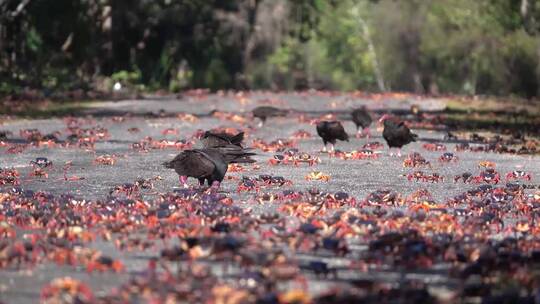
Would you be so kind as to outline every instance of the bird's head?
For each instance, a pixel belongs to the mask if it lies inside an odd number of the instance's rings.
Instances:
[[[419,106],[415,104],[413,104],[410,109],[411,113],[415,115],[419,114],[420,110]]]
[[[380,123],[384,123],[384,121],[385,121],[392,118],[393,117],[389,114],[385,114],[379,118],[378,122]]]

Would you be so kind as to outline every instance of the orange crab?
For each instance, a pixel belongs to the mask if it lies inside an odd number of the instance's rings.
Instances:
[[[495,168],[496,166],[496,164],[490,161],[480,161],[478,165],[478,167],[489,168]]]
[[[409,207],[409,210],[416,212],[422,210],[426,212],[428,212],[432,209],[437,208],[440,206],[431,201],[422,201],[422,202],[414,204]]]
[[[94,297],[90,288],[82,282],[77,280],[70,277],[64,277],[55,279],[48,285],[43,288],[41,292],[41,300],[45,303],[58,303],[63,302],[67,298],[74,299],[73,302],[82,303],[94,303]]]
[[[330,176],[325,174],[320,171],[314,171],[305,176],[306,181],[307,180],[317,180],[327,182],[330,180]]]
[[[321,161],[318,157],[314,157],[310,155],[307,153],[300,153],[292,156],[293,160],[292,158],[293,165],[298,166],[299,163],[308,163],[310,167],[317,163],[320,163]]]
[[[195,116],[191,114],[187,113],[179,113],[176,117],[183,121],[193,123],[199,120],[198,119],[196,116]]]
[[[424,166],[431,167],[431,163],[418,153],[416,152],[412,152],[414,153],[409,154],[405,160],[403,162],[403,167],[415,167]]]
[[[97,164],[108,165],[114,165],[114,164],[116,161],[116,157],[115,155],[111,155],[105,154],[107,155],[102,155],[95,158],[94,162]]]
[[[48,178],[48,174],[44,169],[40,167],[37,167],[33,169],[33,170],[30,174],[31,176],[40,177]]]
[[[124,270],[124,266],[121,262],[117,260],[113,260],[113,259],[107,256],[100,255],[94,257],[88,262],[87,267],[87,271],[90,272],[96,271],[100,272],[109,271],[117,272],[121,272]]]
[[[447,149],[445,145],[438,143],[425,143],[427,144],[423,144],[423,148],[429,151],[446,151],[446,149]]]
[[[312,134],[305,130],[301,129],[293,133],[292,137],[295,139],[304,139],[311,138],[312,136]]]
[[[179,133],[177,129],[173,128],[167,128],[163,130],[162,130],[161,134],[164,135],[178,135]]]

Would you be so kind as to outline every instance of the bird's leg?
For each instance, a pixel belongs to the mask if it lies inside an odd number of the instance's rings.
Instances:
[[[358,128],[357,126],[356,138],[361,138],[363,130],[360,130],[359,126]]]
[[[397,156],[399,157],[403,156],[401,154],[401,148],[398,148],[398,151]]]
[[[181,175],[180,177],[179,175],[179,180],[181,185],[185,188],[189,188],[188,184],[187,183],[188,177],[183,175]]]
[[[322,152],[325,153],[327,152],[327,145],[325,142],[324,145],[322,149]]]
[[[335,151],[335,149],[334,144],[331,144],[330,148],[330,152],[328,153],[334,153]]]
[[[369,140],[371,136],[370,132],[371,134],[371,132],[369,127],[365,127],[367,128],[363,129],[363,133],[364,131],[366,135],[366,139]]]
[[[203,188],[205,182],[205,178],[200,178],[198,179],[199,183],[199,187],[202,188]]]
[[[262,120],[260,120],[257,126],[260,128],[263,127],[264,123],[264,121]]]

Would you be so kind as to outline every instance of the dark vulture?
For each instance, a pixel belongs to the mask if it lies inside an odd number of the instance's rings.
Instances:
[[[320,121],[316,126],[317,133],[322,139],[324,144],[323,151],[326,151],[326,147],[327,143],[331,143],[331,152],[335,151],[334,150],[334,146],[337,140],[345,141],[349,141],[349,138],[342,125],[339,121]]]
[[[266,121],[268,117],[274,117],[285,116],[287,115],[289,111],[288,110],[280,109],[270,106],[261,106],[254,108],[252,111],[253,117],[261,119],[260,120],[259,127],[262,127]]]
[[[244,138],[244,132],[241,132],[235,135],[231,135],[226,133],[214,133],[210,131],[206,131],[202,136],[201,141],[203,144],[204,148],[212,148],[224,146],[233,145],[240,147],[242,147],[241,144]]]
[[[418,135],[411,132],[411,130],[405,125],[403,121],[400,121],[395,118],[388,115],[383,115],[379,121],[384,123],[383,137],[386,141],[390,149],[391,148],[398,148],[398,156],[401,156],[401,149],[403,146],[415,141],[418,137]]]
[[[369,128],[372,122],[372,118],[368,112],[366,106],[361,106],[363,107],[353,110],[351,114],[352,116],[352,120],[356,126],[357,130],[357,136],[361,136],[363,132],[369,140],[370,134],[370,130]],[[359,130],[361,126],[362,130]]]
[[[252,163],[256,161],[249,157],[255,155],[247,150],[234,145],[223,146],[225,147],[186,150],[177,155],[173,160],[162,164],[167,168],[174,169],[179,176],[180,182],[184,187],[187,187],[187,178],[192,177],[198,179],[199,184],[203,186],[205,179],[210,186],[216,185],[214,183],[218,186],[223,180],[228,168],[228,164],[233,163]]]

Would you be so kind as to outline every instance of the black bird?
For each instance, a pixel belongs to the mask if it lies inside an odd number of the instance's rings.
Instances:
[[[401,149],[403,146],[415,141],[418,137],[418,135],[411,132],[409,128],[405,125],[403,121],[398,121],[394,118],[385,113],[378,121],[384,123],[383,137],[386,141],[390,149],[391,148],[398,148],[398,152],[397,156],[401,158]]]
[[[280,109],[270,106],[261,106],[254,108],[252,111],[253,117],[259,118],[262,121],[259,123],[259,127],[262,127],[266,121],[267,118],[272,117],[286,116],[289,111],[288,110]]]
[[[353,110],[351,114],[352,116],[352,120],[356,126],[357,130],[357,136],[361,136],[364,131],[368,140],[370,136],[370,131],[369,126],[370,126],[372,122],[372,118],[368,112],[366,106],[361,106],[363,107]],[[362,130],[360,130],[360,127],[362,127]]]
[[[187,177],[193,177],[199,180],[200,185],[203,185],[206,179],[209,186],[218,188],[224,177],[227,171],[229,163],[252,163],[256,161],[249,157],[255,155],[247,150],[234,145],[230,145],[221,147],[201,149],[185,150],[179,154],[171,161],[162,163],[167,168],[174,169],[179,176],[180,183],[187,188]]]
[[[321,121],[317,123],[316,128],[318,134],[322,139],[324,144],[323,151],[326,152],[326,146],[328,142],[331,143],[331,148],[330,152],[334,152],[334,146],[337,140],[345,141],[349,141],[349,138],[342,125],[339,121]]]
[[[235,135],[231,135],[226,133],[214,133],[210,131],[206,131],[201,138],[204,148],[212,148],[230,145],[234,145],[241,148],[242,146],[241,144],[244,138],[244,132],[241,132]]]

